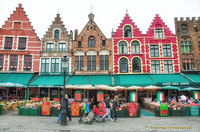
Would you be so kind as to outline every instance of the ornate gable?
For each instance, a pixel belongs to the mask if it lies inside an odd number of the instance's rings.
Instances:
[[[118,29],[114,33],[112,37],[123,37],[123,33],[124,31],[123,30],[125,25],[129,25],[133,28],[132,29],[133,36],[141,36],[142,34],[140,30],[139,29],[132,20],[127,13],[122,21],[122,24],[121,22],[119,27],[118,25]]]

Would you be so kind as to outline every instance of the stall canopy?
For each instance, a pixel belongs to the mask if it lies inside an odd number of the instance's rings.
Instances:
[[[189,88],[185,88],[178,90],[181,91],[199,91],[200,89],[200,88],[199,88],[187,87]]]
[[[151,75],[150,75],[155,82],[157,86],[169,86],[167,85],[171,86],[169,85],[176,86],[186,86],[190,85],[190,82],[180,74],[153,74]]]
[[[185,76],[189,78],[195,85],[200,85],[200,74],[185,74]]]
[[[162,87],[162,89],[167,90],[180,90],[180,88],[179,87],[171,86],[166,86]]]
[[[5,75],[0,75],[0,77],[2,77],[0,81],[0,87],[27,87],[29,82],[33,76],[33,73],[8,73]]]
[[[67,85],[89,85],[89,83],[91,76],[89,75],[73,75],[66,84]]]
[[[149,75],[138,75],[132,74],[134,75],[114,75],[114,85],[117,86],[123,86],[127,87],[134,86],[144,86],[155,85],[155,84]]]
[[[47,88],[53,87],[51,88],[56,87],[63,87],[64,83],[64,76],[39,76],[38,78],[31,83],[30,84],[29,86],[32,87],[49,87]],[[70,76],[66,76],[66,81],[69,77]]]
[[[112,86],[112,80],[110,75],[94,75],[90,77],[92,78],[91,79],[89,83],[89,84],[94,85],[103,85]]]

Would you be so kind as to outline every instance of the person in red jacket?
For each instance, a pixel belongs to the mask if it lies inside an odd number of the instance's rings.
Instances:
[[[100,113],[96,105],[93,106],[93,111],[94,115],[93,119],[94,121],[97,117],[97,121],[100,121],[99,117]],[[96,118],[95,119],[95,117],[96,117]]]

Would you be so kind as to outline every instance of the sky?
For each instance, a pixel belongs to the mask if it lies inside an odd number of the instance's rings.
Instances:
[[[43,38],[43,36],[52,23],[58,12],[59,12],[66,27],[68,31],[78,29],[79,34],[88,21],[88,14],[92,12],[95,16],[94,20],[107,38],[110,38],[112,29],[116,31],[127,11],[129,15],[133,21],[140,29],[145,34],[155,16],[155,14],[159,14],[165,23],[171,30],[175,34],[174,17],[200,17],[200,0],[0,0],[0,28],[4,24],[16,8],[20,2],[21,3],[36,32],[39,38]]]

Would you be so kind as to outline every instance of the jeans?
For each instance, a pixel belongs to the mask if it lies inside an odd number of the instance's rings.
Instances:
[[[67,109],[67,113],[66,118],[68,115],[69,119],[70,121],[71,119],[71,114],[69,113],[69,109]],[[61,112],[60,112],[57,122],[60,122],[61,118]]]
[[[107,113],[101,118],[104,119],[105,119],[106,116],[108,116],[108,120],[110,120],[110,116],[111,112],[110,114],[111,108],[106,108]]]
[[[112,119],[115,118],[116,121],[117,117],[117,110],[115,108],[114,112],[114,116],[113,114]]]

